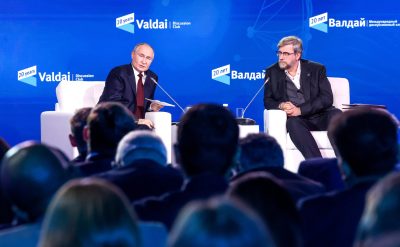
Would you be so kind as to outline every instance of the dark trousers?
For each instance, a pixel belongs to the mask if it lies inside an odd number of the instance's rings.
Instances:
[[[329,123],[334,116],[341,113],[340,109],[332,108],[316,114],[309,116],[288,117],[286,127],[291,139],[296,147],[301,152],[305,159],[317,157],[322,157],[318,147],[310,131],[323,131],[327,130]]]

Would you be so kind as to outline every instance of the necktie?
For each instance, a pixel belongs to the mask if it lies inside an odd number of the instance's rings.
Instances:
[[[136,118],[137,119],[144,118],[144,87],[142,79],[143,75],[142,73],[139,73],[138,78],[139,76],[139,79],[137,83],[136,98],[136,105],[134,115]]]

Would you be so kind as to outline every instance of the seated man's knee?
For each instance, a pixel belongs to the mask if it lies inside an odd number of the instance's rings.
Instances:
[[[302,120],[298,117],[288,117],[287,120],[286,124],[287,128],[288,128],[292,127],[297,126],[302,123]]]

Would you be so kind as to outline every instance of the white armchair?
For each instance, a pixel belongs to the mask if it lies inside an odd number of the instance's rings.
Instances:
[[[304,158],[303,156],[293,143],[286,129],[286,123],[287,117],[285,112],[281,110],[264,110],[264,131],[275,138],[281,146],[284,153],[285,161],[285,168],[296,173],[300,163]],[[349,104],[350,102],[349,81],[345,78],[328,77],[329,81],[330,81],[333,95],[333,105],[339,109],[343,109],[343,104]],[[323,157],[335,157],[334,152],[327,136],[327,131],[311,131],[312,134],[318,146]]]
[[[55,111],[46,111],[41,113],[41,142],[58,148],[64,152],[70,159],[77,155],[77,150],[70,145],[68,136],[70,133],[70,126],[69,122],[75,111],[83,107],[94,107],[97,103],[103,91],[105,83],[104,81],[61,81],[56,88],[57,103],[55,105]],[[171,114],[166,112],[152,112],[146,114],[145,118],[147,118],[153,121],[155,127],[155,131],[161,138],[166,146],[168,153],[168,160],[171,161]]]

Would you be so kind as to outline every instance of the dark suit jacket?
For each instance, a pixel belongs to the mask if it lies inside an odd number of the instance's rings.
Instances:
[[[147,200],[139,203],[134,204],[135,210],[140,220],[147,221],[153,221],[162,222],[170,230],[180,210],[188,203],[195,200],[205,200],[215,196],[224,194],[228,187],[228,184],[224,177],[215,174],[207,173],[206,173],[192,177],[188,180],[180,191],[169,193],[161,197]]]
[[[133,112],[135,108],[136,104],[136,80],[134,72],[131,64],[128,64],[116,67],[111,70],[107,77],[104,90],[98,102],[106,102],[110,101],[119,102],[126,106],[129,110]],[[146,98],[153,99],[155,91],[156,85],[150,78],[154,78],[157,82],[158,77],[155,73],[149,70],[145,72],[146,74],[146,79],[144,85],[144,97]],[[145,109],[149,109],[150,104],[151,103],[145,100]]]
[[[112,163],[114,160],[114,153],[102,154],[94,153],[96,154],[89,154],[86,160],[82,162],[75,163],[71,163],[75,170],[76,174],[77,172],[77,176],[84,176],[82,177],[90,176],[96,174],[105,172],[111,169],[112,169]]]
[[[304,94],[305,102],[300,107],[302,116],[306,116],[315,114],[329,108],[332,108],[333,98],[331,87],[326,75],[326,70],[324,66],[318,63],[302,59],[300,61],[301,65],[300,88]],[[264,103],[265,109],[277,109],[280,103],[288,101],[287,92],[286,80],[290,80],[285,74],[284,70],[280,69],[278,62],[266,69],[266,79],[270,78],[269,82],[265,85],[264,96]]]
[[[181,190],[180,189],[183,183],[183,176],[179,171],[169,166],[164,166],[150,160],[137,160],[132,164],[105,172],[106,173],[98,174],[97,176],[113,183],[123,190],[131,202],[137,201],[146,197],[155,196],[160,196],[165,193]]]
[[[294,202],[296,202],[301,199],[305,197],[321,194],[327,192],[324,186],[318,182],[315,181],[291,172],[287,170],[282,167],[258,167],[239,173],[230,180],[233,181],[251,172],[255,172],[264,171],[269,173],[279,180],[284,188],[289,192]]]
[[[353,244],[357,228],[363,212],[365,203],[365,196],[368,191],[377,180],[361,182],[343,191],[332,192],[319,196],[306,199],[299,204],[301,218],[303,219],[304,229],[305,246],[310,247],[318,247],[322,246],[327,247],[351,247]]]

